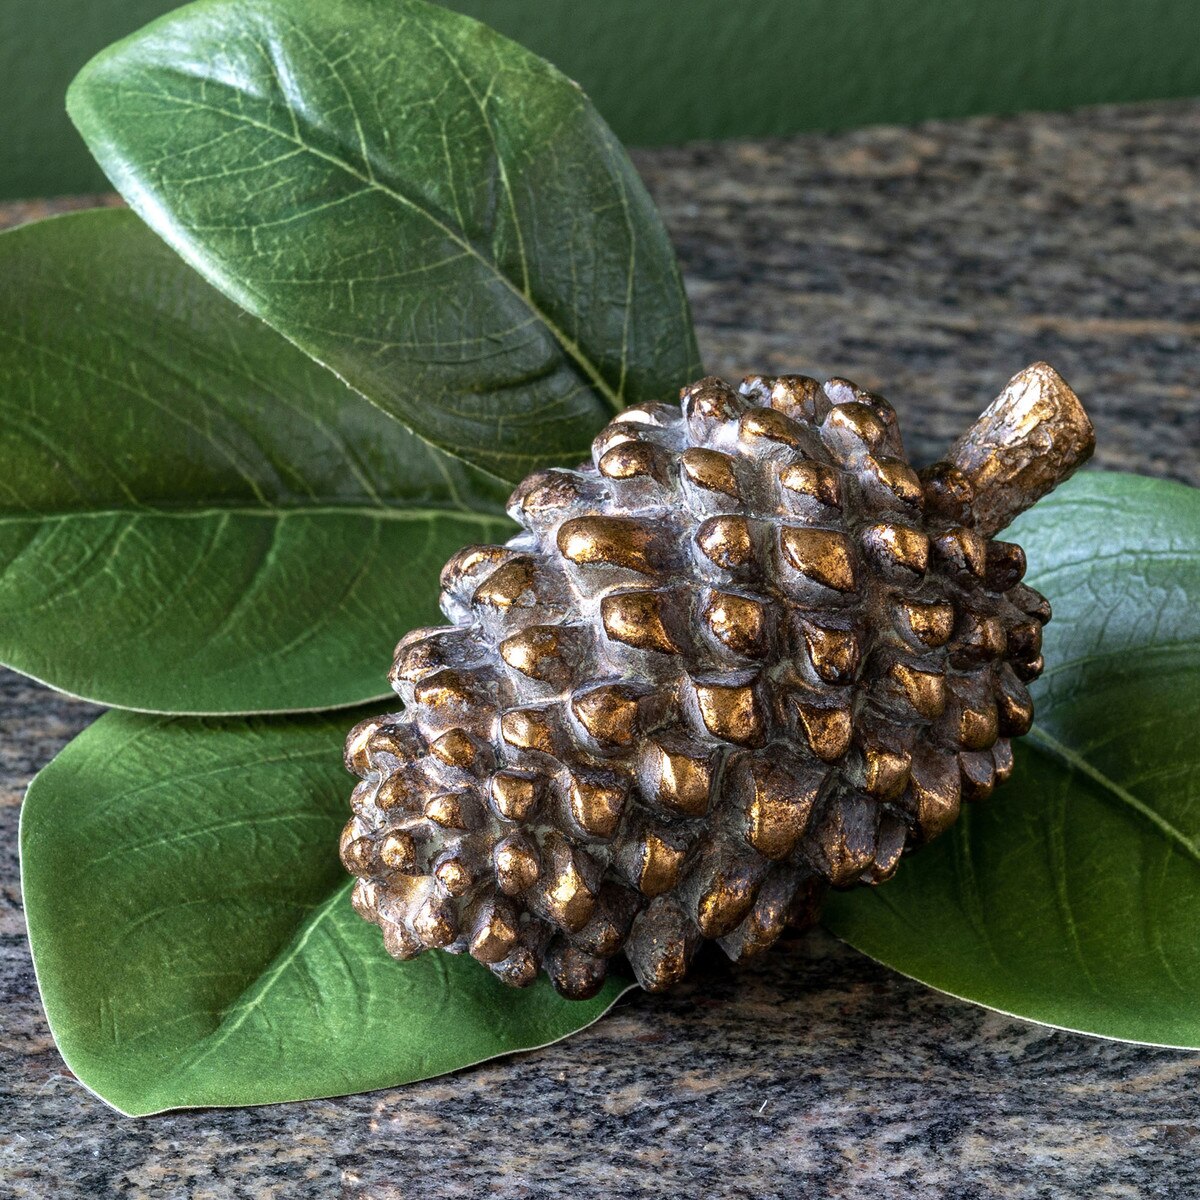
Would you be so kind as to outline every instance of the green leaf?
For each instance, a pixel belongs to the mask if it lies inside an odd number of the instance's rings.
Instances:
[[[0,661],[57,687],[104,703],[150,710],[198,713],[332,707],[382,696],[393,643],[410,627],[436,620],[437,575],[445,558],[463,544],[508,537],[496,484],[415,438],[269,329],[220,296],[127,211],[92,211],[0,234],[0,604]]]
[[[563,1001],[544,978],[523,992],[504,986],[472,959],[435,952],[401,964],[387,956],[378,930],[354,914],[336,848],[352,781],[341,764],[339,745],[355,714],[275,718],[205,720],[108,713],[78,737],[31,783],[21,815],[22,882],[34,962],[49,1023],[66,1063],[82,1082],[124,1113],[138,1116],[174,1107],[255,1104],[343,1094],[405,1083],[559,1039],[595,1021],[630,984],[613,978],[591,1002]]]
[[[903,865],[895,880],[878,889],[840,894],[829,903],[825,919],[834,932],[870,956],[946,992],[1052,1026],[1151,1044],[1200,1048],[1200,671],[1200,490],[1134,476],[1094,473],[1078,477],[1020,519],[1008,535],[1026,547],[1032,583],[1051,598],[1055,614],[1045,636],[1046,673],[1035,690],[1037,717],[1034,731],[1018,745],[1015,777],[986,804],[965,812],[955,829]]]
[[[414,0],[206,0],[170,14],[100,54],[79,74],[68,95],[69,112],[105,171],[134,208],[202,274],[424,438],[513,482],[546,460],[569,461],[584,455],[599,425],[623,404],[669,398],[699,372],[694,337],[674,257],[654,207],[620,145],[579,89],[547,63],[466,17]]]

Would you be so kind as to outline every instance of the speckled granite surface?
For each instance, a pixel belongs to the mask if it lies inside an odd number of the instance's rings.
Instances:
[[[1200,1055],[1124,1046],[1036,1028],[929,992],[819,934],[785,944],[766,961],[738,971],[713,958],[683,990],[663,998],[632,995],[601,1023],[560,1045],[396,1091],[263,1109],[172,1114],[137,1122],[119,1118],[72,1080],[53,1048],[38,1003],[22,926],[15,851],[18,803],[27,778],[97,711],[0,672],[0,1197],[264,1198],[337,1195],[358,1200],[475,1197],[845,1197],[1188,1199],[1200,1195]],[[1041,356],[1056,364],[1086,399],[1100,433],[1100,464],[1200,482],[1200,102],[665,150],[636,156],[679,244],[709,369],[736,377],[748,369],[842,373],[890,395],[916,453],[929,457],[1020,367]]]

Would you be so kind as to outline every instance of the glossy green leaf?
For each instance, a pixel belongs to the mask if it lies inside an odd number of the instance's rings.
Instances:
[[[340,743],[355,714],[245,719],[186,719],[109,712],[82,734],[33,780],[25,800],[21,828],[22,882],[34,962],[49,1023],[66,1063],[82,1082],[124,1113],[139,1115],[176,1107],[255,1104],[342,1094],[405,1083],[559,1039],[595,1021],[630,984],[614,977],[594,1000],[574,1003],[558,997],[544,977],[527,990],[508,989],[472,959],[433,952],[400,964],[386,954],[379,931],[354,914],[336,848],[352,781],[341,764]]]
[[[906,863],[887,886],[838,895],[827,908],[827,924],[851,944],[892,967],[945,991],[1003,1011],[1059,1027],[1152,1044],[1200,1048],[1200,618],[1200,490],[1139,477],[1096,473],[1077,478],[1022,517],[1008,534],[1028,551],[1031,582],[1051,598],[1055,614],[1044,639],[1048,670],[1036,687],[1037,717],[1034,731],[1018,745],[1016,775],[991,800],[964,813],[956,828]]]
[[[134,209],[208,279],[426,439],[513,482],[544,461],[579,459],[602,422],[625,403],[669,398],[699,370],[688,310],[672,252],[652,203],[618,142],[576,85],[542,60],[469,18],[414,0],[204,0],[164,17],[96,57],[75,79],[68,110],[103,168]]]
[[[0,661],[67,691],[113,705],[172,712],[256,711],[348,705],[386,694],[386,672],[394,642],[412,626],[436,620],[437,577],[443,561],[462,544],[508,537],[497,484],[415,438],[273,332],[218,294],[127,211],[93,211],[0,234],[0,587]]]

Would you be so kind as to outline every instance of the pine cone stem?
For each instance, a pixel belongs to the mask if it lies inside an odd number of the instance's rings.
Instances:
[[[1077,396],[1062,377],[1046,363],[1038,361],[1015,375],[997,398],[951,448],[945,459],[965,475],[974,488],[973,525],[978,532],[989,538],[1007,526],[1014,518],[1073,474],[1094,453],[1095,431]]]

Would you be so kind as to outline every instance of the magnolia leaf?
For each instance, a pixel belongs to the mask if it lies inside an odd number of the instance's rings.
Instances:
[[[34,779],[24,803],[21,827],[22,883],[34,963],[49,1024],[66,1063],[84,1084],[125,1114],[141,1115],[177,1107],[257,1104],[344,1094],[405,1083],[562,1038],[599,1018],[631,984],[613,977],[592,1001],[561,999],[544,976],[528,990],[511,990],[472,959],[434,951],[402,964],[385,953],[380,932],[355,914],[336,848],[352,781],[341,764],[340,742],[356,714],[269,718],[187,719],[116,712],[103,715]]]
[[[197,713],[319,708],[357,703],[384,695],[392,646],[410,627],[436,620],[437,578],[443,561],[464,543],[503,540],[512,528],[501,512],[502,487],[409,434],[274,332],[219,295],[127,211],[91,211],[0,234],[0,604],[0,661],[65,691],[105,703],[148,710]]]
[[[1011,1014],[1062,1028],[1144,1043],[1200,1048],[1200,645],[1200,491],[1177,484],[1126,475],[1094,473],[1079,477],[1034,507],[1006,534],[1026,547],[1032,584],[1050,597],[1055,613],[1045,637],[1046,672],[1034,690],[1038,710],[1034,731],[1017,745],[1015,776],[986,803],[966,811],[952,831],[908,861],[886,886],[835,895],[825,911],[828,927],[863,952],[936,988]]]
[[[622,148],[578,87],[541,59],[472,20],[417,0],[206,0],[177,10],[98,55],[78,76],[68,95],[69,111],[100,164],[134,209],[209,280],[427,440],[512,482],[548,460],[572,462],[585,454],[599,425],[626,403],[667,399],[698,373],[696,348],[676,263],[658,215]]]

